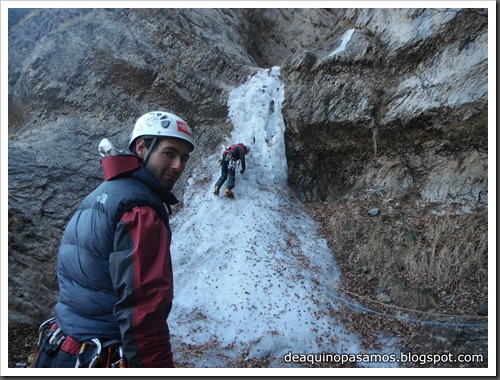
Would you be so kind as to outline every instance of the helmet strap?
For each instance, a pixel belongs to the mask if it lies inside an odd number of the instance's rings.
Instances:
[[[154,137],[149,148],[147,150],[146,154],[143,159],[143,163],[145,167],[147,163],[147,162],[149,158],[150,153],[154,150],[156,143],[157,145],[158,138],[156,137]]]

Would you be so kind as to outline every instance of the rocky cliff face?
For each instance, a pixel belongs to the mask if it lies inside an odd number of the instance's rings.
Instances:
[[[425,202],[459,202],[468,205],[487,202],[487,38],[486,17],[471,11],[441,10],[355,10],[347,12],[350,31],[345,49],[336,53],[334,49],[300,51],[282,64],[287,85],[286,110],[290,179],[308,200],[332,200],[344,195],[376,193],[384,197],[396,197],[413,190]]]
[[[488,103],[487,70],[487,14],[484,10],[404,9],[37,9],[25,11],[9,10],[9,275],[9,320],[36,322],[50,315],[57,295],[56,255],[62,231],[81,199],[102,180],[97,149],[100,138],[109,137],[117,146],[124,147],[136,117],[152,109],[168,109],[187,120],[194,130],[198,146],[195,156],[175,191],[179,195],[192,167],[220,146],[232,130],[227,118],[227,93],[240,84],[259,67],[281,66],[285,92],[284,112],[290,185],[307,201],[341,202],[350,199],[401,199],[433,206],[432,212],[448,212],[452,204],[456,214],[487,214],[487,119]]]

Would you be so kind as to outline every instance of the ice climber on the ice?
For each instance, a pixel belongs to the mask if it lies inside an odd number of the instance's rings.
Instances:
[[[214,194],[218,196],[222,186],[229,177],[225,192],[225,196],[229,198],[234,198],[232,191],[235,185],[235,172],[238,161],[241,161],[241,168],[240,173],[243,174],[246,168],[245,157],[249,152],[250,148],[242,143],[237,143],[229,146],[224,150],[221,161],[221,175],[215,185]]]

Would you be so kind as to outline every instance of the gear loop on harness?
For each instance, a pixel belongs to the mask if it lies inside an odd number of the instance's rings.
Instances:
[[[83,361],[83,354],[86,350],[88,344],[94,345],[97,348],[96,353],[89,363],[89,368],[94,368],[98,367],[100,357],[102,349],[102,346],[100,340],[96,338],[91,339],[91,340],[83,342],[79,352],[77,356],[77,360],[75,366],[75,368],[81,368],[81,365]]]
[[[127,368],[128,364],[124,354],[122,343],[120,339],[116,339],[106,340],[102,342],[97,338],[93,338],[82,342],[77,341],[70,336],[66,335],[59,326],[55,317],[47,320],[40,325],[35,350],[33,354],[28,358],[29,364],[32,368],[47,367],[51,367],[51,363],[57,359],[58,352],[61,351],[76,357],[74,368]]]

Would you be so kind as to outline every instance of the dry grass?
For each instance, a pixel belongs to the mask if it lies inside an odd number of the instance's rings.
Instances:
[[[309,204],[309,209],[319,222],[342,272],[341,292],[353,303],[357,302],[374,313],[345,310],[345,326],[362,335],[365,348],[379,347],[375,338],[381,331],[401,338],[400,347],[404,352],[408,351],[421,353],[438,352],[447,352],[483,355],[484,360],[476,363],[440,363],[437,367],[488,367],[488,328],[472,326],[487,323],[489,319],[477,312],[488,299],[488,247],[487,208],[478,209],[472,214],[453,213],[452,206],[446,208],[443,216],[437,216],[436,211],[443,210],[443,205],[419,204],[408,199],[387,201],[374,197],[365,200],[357,199],[344,200],[334,204]],[[368,216],[368,210],[378,208],[382,211],[376,216]],[[469,327],[460,328],[451,324],[468,323]],[[421,365],[413,363],[402,366],[417,367]],[[425,320],[430,323],[414,323]],[[422,367],[434,366],[428,363]]]
[[[461,314],[471,313],[475,315],[481,304],[487,300],[488,258],[487,209],[478,209],[474,214],[453,215],[448,212],[443,216],[439,216],[432,212],[437,209],[435,205],[421,205],[395,201],[385,202],[376,198],[368,200],[351,200],[335,205],[310,205],[311,211],[322,224],[331,247],[346,272],[353,273],[364,279],[374,289],[387,293],[396,305],[418,310],[445,309],[449,312]],[[374,217],[368,215],[367,211],[375,207],[380,208],[382,213]]]

